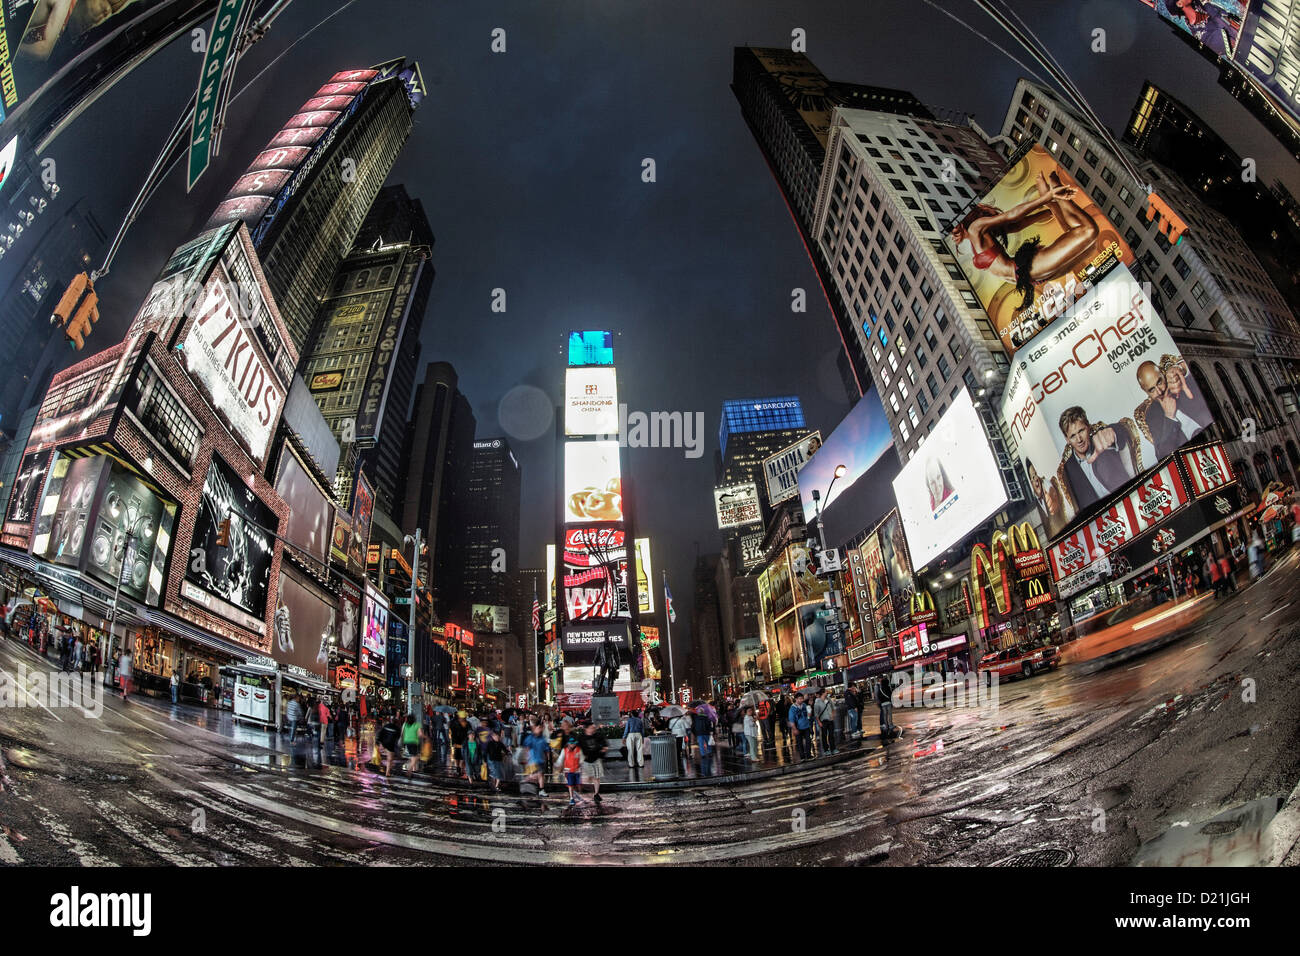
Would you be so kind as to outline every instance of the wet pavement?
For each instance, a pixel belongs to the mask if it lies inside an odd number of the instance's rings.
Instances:
[[[1276,861],[1296,862],[1295,827],[1285,828],[1300,772],[1300,603],[1292,604],[1300,573],[1290,557],[1265,579],[1229,601],[1207,605],[1178,640],[1154,652],[1087,675],[1069,668],[999,685],[997,702],[967,707],[897,709],[903,740],[882,748],[871,711],[867,739],[829,760],[788,767],[784,753],[753,776],[732,780],[736,757],[725,748],[717,767],[726,780],[689,779],[673,789],[616,789],[572,807],[557,784],[544,801],[431,776],[351,770],[300,742],[292,748],[266,731],[234,725],[228,714],[148,700],[107,699],[99,720],[70,709],[0,708],[0,862],[12,864],[158,864],[194,865],[623,863],[980,864],[1034,861],[1080,865],[1238,861],[1271,854]],[[0,670],[40,666],[40,659],[14,642],[0,642]],[[608,783],[626,782],[627,765],[606,760]],[[1288,846],[1269,846],[1274,833],[1286,830]]]

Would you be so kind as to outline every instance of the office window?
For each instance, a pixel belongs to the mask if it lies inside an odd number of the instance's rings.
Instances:
[[[1113,187],[1116,181],[1116,174],[1108,167],[1104,167],[1101,172],[1101,178],[1106,184]]]
[[[1084,157],[1085,162],[1092,168],[1096,168],[1099,158],[1090,148],[1085,150]]]
[[[926,383],[930,393],[931,397],[937,399],[939,391],[939,385],[933,373],[930,373],[927,377]]]
[[[1062,153],[1058,158],[1058,160],[1063,167],[1072,171],[1075,164],[1074,158],[1068,153]]]
[[[932,329],[926,328],[923,334],[926,344],[932,353],[937,348],[938,342],[937,337]]]
[[[1181,278],[1185,279],[1189,278],[1191,269],[1181,255],[1176,256],[1173,262],[1173,266]]]
[[[950,340],[949,347],[954,359],[954,362],[960,364],[964,354],[963,346],[959,339],[955,336]]]
[[[1177,288],[1167,275],[1161,275],[1159,281],[1160,289],[1171,299],[1177,296]]]
[[[935,321],[939,330],[942,331],[946,330],[949,320],[943,307],[940,306],[935,309]]]
[[[900,404],[897,395],[890,393],[889,399],[891,407],[896,415],[900,410]]]
[[[919,264],[913,255],[909,254],[906,260],[906,265],[909,272],[913,277],[917,276],[919,269]]]
[[[910,432],[907,423],[903,421],[899,421],[898,426],[900,431],[900,435],[903,441],[906,442],[910,439]],[[894,411],[898,411],[896,407]]]
[[[939,373],[942,379],[946,380],[950,377],[951,369],[945,357],[941,355],[939,355],[936,362]]]
[[[917,374],[913,365],[909,362],[906,366],[906,372],[909,379],[915,385],[917,378]]]
[[[1185,326],[1192,326],[1194,318],[1189,308],[1185,302],[1179,302],[1176,310],[1179,317]]]
[[[922,321],[923,309],[919,300],[913,300],[911,304],[911,309],[914,316],[918,321]]]
[[[896,372],[898,368],[898,360],[896,354],[891,351],[888,355],[888,362],[891,370]]]
[[[1084,170],[1080,170],[1074,175],[1081,188],[1087,188],[1091,182],[1090,176]]]
[[[908,411],[908,416],[912,426],[915,427],[919,425],[919,416],[916,410],[915,406],[909,406]]]
[[[1192,287],[1192,296],[1199,306],[1204,309],[1208,307],[1208,296],[1199,282]]]

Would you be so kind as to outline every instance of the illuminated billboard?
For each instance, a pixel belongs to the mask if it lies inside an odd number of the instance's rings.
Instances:
[[[386,673],[387,653],[387,641],[389,606],[383,594],[368,582],[365,589],[364,622],[359,661],[360,667],[382,675]]]
[[[617,389],[615,369],[611,367],[596,367],[592,368],[568,368],[566,374],[565,433],[570,436],[614,435],[619,431]]]
[[[357,575],[365,574],[367,566],[366,555],[369,539],[374,499],[372,487],[363,472],[359,470],[353,488],[353,498],[351,528],[351,546],[348,553],[348,565]]]
[[[1024,352],[1013,367],[1004,392],[1002,415],[1028,475],[1031,489],[1052,538],[1080,513],[1114,493],[1213,423],[1201,385],[1195,381],[1166,327],[1127,268],[1114,269],[1075,308],[1044,330],[1038,347]]]
[[[235,470],[215,455],[209,468],[195,521],[182,595],[243,627],[260,632],[265,630],[264,622],[278,519],[268,506],[257,497]],[[224,546],[218,542],[222,524],[227,519],[229,523],[229,541]]]
[[[1300,0],[1252,0],[1246,13],[1233,59],[1240,68],[1269,93],[1272,100],[1279,108],[1289,114],[1293,122],[1300,122]],[[1218,32],[1221,28],[1217,22],[1211,25],[1211,32]]]
[[[798,496],[799,491],[797,477],[799,472],[807,462],[820,449],[822,442],[820,432],[814,432],[764,460],[763,467],[769,505],[773,506],[785,500]]]
[[[655,588],[651,557],[650,542],[648,538],[636,538],[634,544],[636,555],[636,567],[638,610],[640,614],[650,614],[654,612],[654,592]]]
[[[892,437],[887,419],[877,395],[873,392],[861,399],[824,441],[821,447],[797,472],[797,482],[805,520],[812,521],[819,512],[811,493],[816,489],[822,497],[820,508],[824,510],[840,497],[879,460],[892,445]],[[841,463],[846,468],[842,477],[835,479],[835,471]],[[834,479],[834,485],[830,498],[825,497]]]
[[[963,388],[912,459],[908,461],[892,484],[914,564],[922,567],[956,543],[1005,504],[1008,498],[997,463],[969,393]]]
[[[286,444],[282,453],[274,486],[277,493],[289,506],[289,516],[284,536],[286,541],[325,565],[328,561],[331,535],[334,523],[334,505],[308,473],[290,444]]]
[[[719,529],[724,529],[758,523],[762,520],[758,490],[754,481],[714,487],[715,509]]]
[[[620,451],[618,441],[571,442],[564,445],[565,463],[564,474],[565,522],[623,521],[621,486]]]
[[[1147,5],[1152,5],[1160,16],[1182,31],[1200,42],[1216,57],[1229,56],[1236,49],[1248,0],[1151,0]]]
[[[569,366],[603,365],[613,365],[612,331],[572,331],[569,336],[568,362]]]
[[[618,528],[602,527],[579,527],[565,529],[563,559],[564,564],[563,591],[568,620],[605,620],[630,616],[628,593],[628,562],[624,531]]]
[[[1035,142],[1014,160],[998,183],[949,228],[947,240],[979,301],[987,313],[1007,355],[1013,354],[1068,308],[1116,260],[1131,267],[1135,260],[1131,249],[1095,202],[1045,148]]]
[[[478,604],[473,604],[471,608],[471,622],[473,630],[480,633],[507,633],[509,629],[509,608],[505,606]]]
[[[287,669],[297,669],[324,679],[329,670],[329,638],[337,632],[337,603],[287,564],[280,575],[276,610],[273,621],[272,657]]]
[[[276,363],[263,345],[265,333],[239,303],[250,291],[234,286],[224,262],[217,265],[207,281],[197,315],[190,323],[181,346],[180,363],[218,418],[256,463],[262,464],[287,394],[288,384],[280,378]],[[233,241],[228,248],[242,256],[242,244]]]

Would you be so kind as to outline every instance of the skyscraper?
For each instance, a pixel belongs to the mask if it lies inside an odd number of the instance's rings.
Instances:
[[[361,227],[356,245],[338,267],[332,287],[320,306],[308,356],[300,363],[306,383],[342,448],[335,488],[341,501],[351,501],[351,486],[360,465],[374,486],[376,505],[391,514],[399,514],[398,488],[405,476],[402,453],[425,313],[435,272],[430,262],[433,235],[421,205],[399,185],[385,188]]]
[[[320,303],[331,287],[337,267],[353,242],[411,129],[413,113],[423,98],[424,86],[417,63],[396,59],[370,69],[339,71],[315,92],[255,159],[220,204],[205,228],[240,219],[247,223],[269,283],[296,348],[302,355],[310,339]]]
[[[401,527],[407,531],[420,527],[427,545],[434,609],[439,621],[445,623],[467,605],[464,588],[465,572],[464,541],[469,469],[476,424],[469,402],[457,388],[458,377],[449,362],[428,363],[423,384],[417,388],[405,443],[406,472],[400,495],[403,505]]]
[[[832,111],[838,105],[918,117],[932,118],[932,112],[911,94],[900,90],[831,81],[805,55],[788,49],[740,47],[734,50],[732,91],[740,103],[742,114],[776,179],[809,254],[838,329],[844,350],[839,366],[843,384],[852,401],[865,392],[871,380],[866,356],[852,332],[854,323],[825,260],[811,239],[815,204],[825,159]]]
[[[462,544],[466,563],[464,582],[467,598],[472,604],[512,609],[514,582],[513,573],[518,564],[521,482],[521,469],[505,437],[474,441],[471,454],[465,511],[466,531]],[[522,633],[518,622],[511,620],[507,626],[513,632]]]

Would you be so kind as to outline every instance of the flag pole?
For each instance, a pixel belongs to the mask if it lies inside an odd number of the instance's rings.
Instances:
[[[672,638],[671,630],[672,616],[666,573],[666,569],[662,569],[665,599],[665,619],[667,626],[667,640],[670,671],[669,703],[676,703],[675,682],[675,673],[673,665]]]

